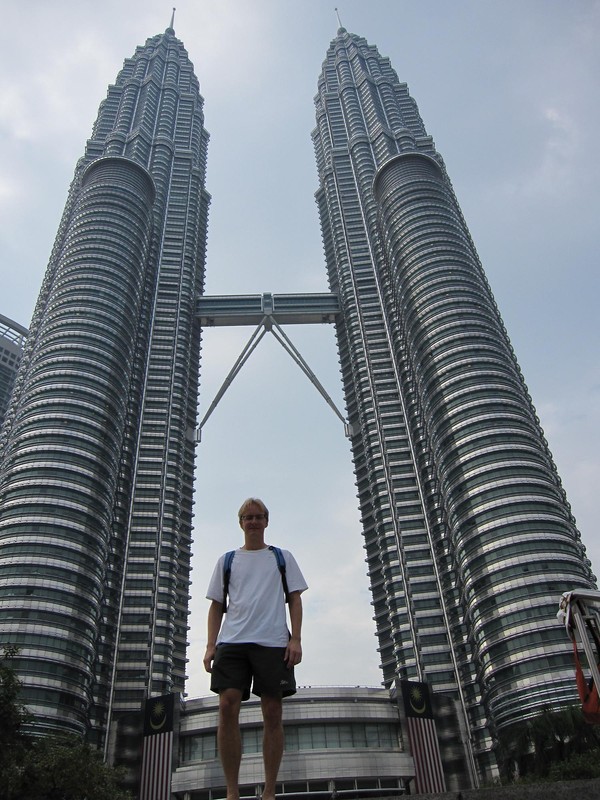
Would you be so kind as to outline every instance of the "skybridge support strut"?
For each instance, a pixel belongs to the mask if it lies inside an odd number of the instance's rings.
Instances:
[[[322,385],[306,361],[279,324],[333,323],[340,310],[337,295],[329,294],[280,295],[266,294],[261,295],[225,296],[201,297],[198,302],[197,314],[202,326],[233,326],[257,324],[255,330],[228,374],[197,428],[195,435],[196,442],[200,442],[202,429],[235,378],[267,332],[272,334],[308,378],[344,425],[346,437],[352,435],[351,427]]]

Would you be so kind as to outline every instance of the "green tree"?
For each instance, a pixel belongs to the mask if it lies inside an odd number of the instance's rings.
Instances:
[[[49,736],[38,739],[27,752],[22,762],[18,781],[14,781],[8,800],[82,800],[126,800],[131,796],[119,788],[120,772],[106,765],[98,751],[74,737],[55,737]]]
[[[543,711],[536,717],[502,731],[497,744],[496,753],[503,782],[510,782],[518,778],[540,779],[550,777],[555,781],[561,765],[573,762],[573,770],[588,770],[583,765],[589,761],[589,754],[600,748],[600,726],[589,725],[584,719],[581,710],[577,705],[554,711],[547,709]]]
[[[13,662],[18,653],[17,647],[6,647],[0,660],[0,770],[8,763],[15,759],[27,746],[27,738],[23,731],[23,725],[31,719],[27,711],[20,701],[21,684],[13,666]]]
[[[24,726],[34,720],[20,701],[21,684],[15,670],[15,661],[19,652],[14,648],[5,648],[3,656],[0,660],[0,792],[3,800],[126,800],[131,796],[119,788],[121,771],[105,765],[99,752],[76,737],[46,736],[33,736],[25,731]]]
[[[583,753],[577,753],[568,758],[564,761],[551,765],[548,775],[549,779],[553,781],[586,780],[600,778],[600,748]]]

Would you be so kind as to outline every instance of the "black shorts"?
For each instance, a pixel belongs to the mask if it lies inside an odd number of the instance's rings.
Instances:
[[[242,700],[248,700],[252,685],[252,692],[259,697],[263,694],[273,696],[285,697],[297,693],[293,667],[289,669],[284,661],[285,647],[270,647],[249,643],[242,644],[222,644],[218,645],[212,667],[211,678],[211,690],[216,693],[229,688],[239,689],[242,693]]]

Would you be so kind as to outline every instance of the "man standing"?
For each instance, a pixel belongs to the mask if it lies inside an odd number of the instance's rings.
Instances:
[[[238,511],[239,523],[244,533],[244,545],[236,551],[230,565],[226,599],[225,565],[226,555],[221,556],[212,575],[207,594],[211,604],[208,615],[208,632],[204,666],[211,675],[211,690],[219,694],[218,748],[227,784],[227,800],[239,800],[238,780],[241,757],[241,737],[239,725],[239,714],[242,700],[248,699],[251,687],[254,694],[260,697],[264,728],[263,739],[263,752],[265,779],[262,800],[274,800],[277,776],[283,752],[282,698],[296,693],[294,666],[301,661],[302,592],[308,587],[292,553],[283,550],[290,624],[290,631],[286,621],[284,583],[276,552],[265,543],[265,530],[268,526],[269,514],[265,504],[257,498],[248,498]]]

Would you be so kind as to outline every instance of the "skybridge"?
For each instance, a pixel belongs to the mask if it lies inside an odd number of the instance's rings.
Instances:
[[[196,441],[200,442],[202,429],[230,385],[266,333],[272,334],[313,384],[343,424],[347,437],[351,435],[350,426],[307,363],[281,326],[292,324],[330,324],[335,322],[341,312],[338,296],[330,293],[292,294],[264,294],[204,296],[198,299],[196,314],[202,327],[233,326],[254,326],[255,329],[196,430]]]
[[[198,300],[197,313],[202,327],[258,325],[263,323],[265,316],[279,325],[333,323],[340,312],[339,299],[337,295],[328,293],[318,294],[278,294],[264,293],[251,295],[203,296]]]

